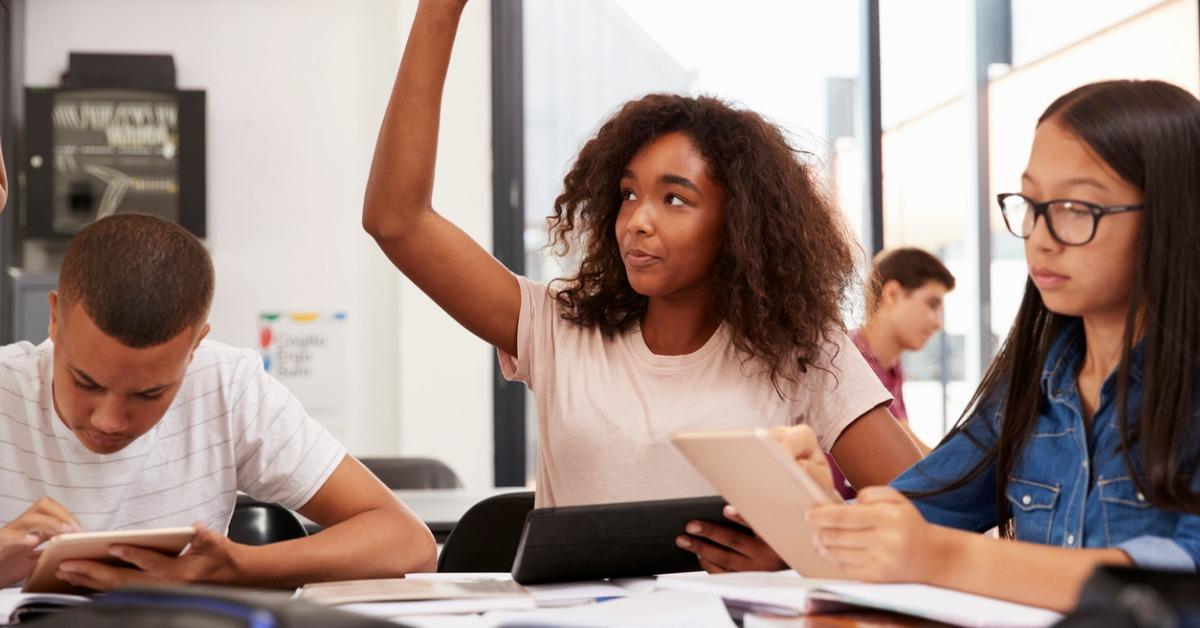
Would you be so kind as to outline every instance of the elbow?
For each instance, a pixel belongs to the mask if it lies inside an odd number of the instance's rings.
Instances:
[[[362,217],[362,227],[364,231],[378,242],[386,239],[395,230],[388,224],[391,222],[369,203],[364,205]]]
[[[432,211],[427,204],[373,200],[368,198],[364,205],[361,224],[365,232],[381,245],[397,241],[412,230],[415,222],[419,220],[424,212]]]
[[[432,573],[437,571],[437,547],[436,542],[432,534],[428,528],[422,524],[421,527],[421,539],[415,544],[414,553],[414,562],[415,566],[408,571],[412,573],[423,572],[428,572]]]

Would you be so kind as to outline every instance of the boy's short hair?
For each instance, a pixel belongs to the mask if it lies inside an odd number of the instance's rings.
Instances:
[[[179,225],[156,217],[140,214],[117,214],[98,220],[81,230],[69,244],[59,273],[58,290],[62,316],[74,304],[80,304],[101,331],[132,349],[159,345],[175,337],[187,328],[201,324],[206,320],[213,296],[215,279],[211,258],[200,241]]]
[[[877,309],[884,285],[889,281],[896,281],[906,292],[917,289],[932,281],[941,284],[949,291],[955,288],[955,278],[939,259],[926,251],[913,247],[906,247],[882,251],[873,260],[866,287],[867,315],[873,314]]]

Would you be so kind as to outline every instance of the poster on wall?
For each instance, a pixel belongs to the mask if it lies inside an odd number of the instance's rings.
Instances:
[[[308,312],[283,313],[279,312],[264,312],[259,315],[259,346],[266,371],[280,381],[300,400],[308,414],[322,423],[342,442],[348,442],[350,423],[345,413],[348,406],[346,315],[341,312],[327,314]]]
[[[53,227],[56,232],[73,233],[95,220],[123,211],[136,211],[157,216],[173,222],[179,222],[178,150],[179,146],[178,105],[175,94],[126,90],[60,91],[54,95],[53,123],[54,151]]]

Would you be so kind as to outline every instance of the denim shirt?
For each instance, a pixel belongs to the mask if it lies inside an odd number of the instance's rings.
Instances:
[[[1086,349],[1081,324],[1077,321],[1063,330],[1051,346],[1041,380],[1043,399],[1034,431],[1021,452],[1008,482],[1006,493],[1018,540],[1065,547],[1120,548],[1139,566],[1194,571],[1200,563],[1200,515],[1165,511],[1152,506],[1136,488],[1120,451],[1115,373],[1103,383],[1098,406],[1089,427],[1085,422],[1076,380]],[[965,476],[997,438],[1000,419],[997,404],[985,404],[968,419],[964,429],[978,444],[961,431],[895,480],[891,486],[905,493],[938,489],[949,481]],[[972,482],[953,491],[913,500],[927,521],[938,525],[982,532],[997,525],[995,469],[992,464]],[[1129,397],[1130,421],[1134,420],[1142,392],[1140,348],[1132,356]]]

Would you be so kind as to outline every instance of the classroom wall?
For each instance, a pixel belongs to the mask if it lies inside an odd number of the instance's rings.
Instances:
[[[485,346],[460,330],[397,273],[360,226],[361,201],[377,130],[416,4],[415,0],[359,0],[351,3],[316,0],[37,0],[27,3],[25,81],[32,85],[57,85],[69,52],[167,52],[175,57],[179,86],[208,91],[208,244],[218,273],[211,337],[235,345],[256,346],[256,320],[261,311],[345,311],[348,315],[346,445],[358,455],[425,455],[446,459],[473,488],[491,484],[491,355]],[[488,2],[475,2],[467,9],[449,80],[445,129],[435,198],[446,212],[490,249],[490,62]]]

